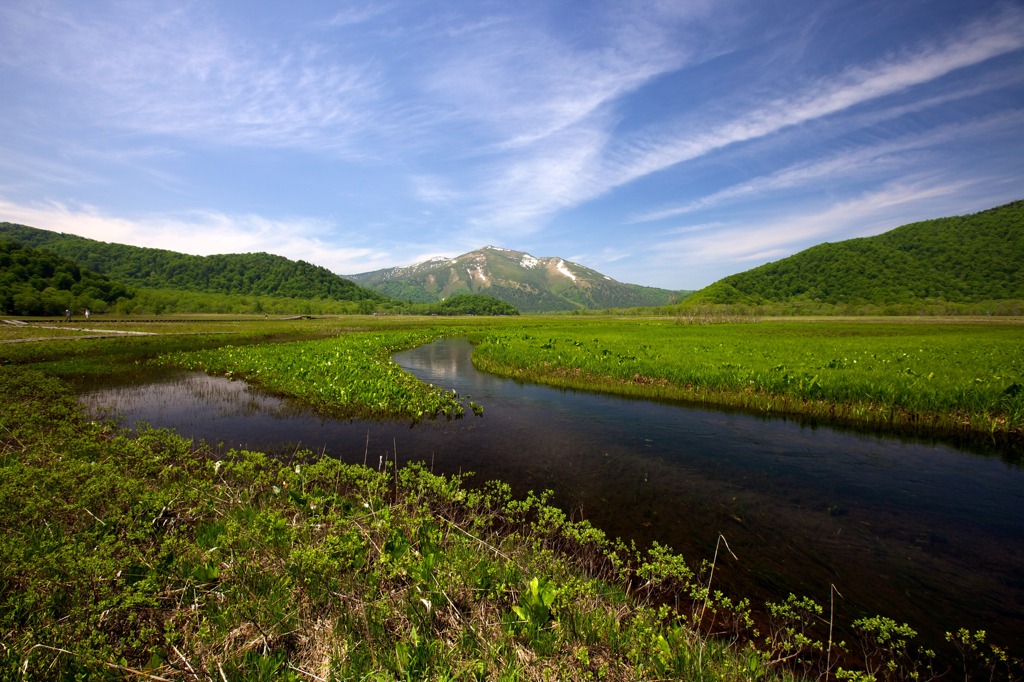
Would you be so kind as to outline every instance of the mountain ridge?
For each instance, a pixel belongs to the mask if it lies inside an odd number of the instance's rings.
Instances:
[[[435,302],[459,293],[484,293],[504,301],[525,312],[544,312],[610,308],[666,305],[680,300],[688,293],[622,283],[589,267],[558,257],[537,257],[522,251],[489,245],[454,257],[435,257],[412,265],[388,268],[345,276],[356,283],[393,298],[420,303]]]
[[[114,244],[0,221],[0,241],[6,240],[72,259],[78,266],[134,287],[216,293],[349,301],[368,312],[379,306],[437,303],[457,294],[485,294],[525,312],[541,312],[712,304],[773,305],[796,310],[804,306],[840,306],[865,312],[883,306],[939,302],[973,304],[988,301],[1024,301],[1024,199],[976,213],[909,223],[875,236],[817,244],[792,256],[723,278],[695,293],[625,284],[588,267],[560,257],[536,257],[526,252],[489,245],[453,258],[435,257],[416,264],[342,276],[316,265],[266,253],[195,256],[167,250]]]

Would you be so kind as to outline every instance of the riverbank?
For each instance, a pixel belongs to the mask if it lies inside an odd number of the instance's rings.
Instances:
[[[795,597],[757,610],[717,592],[712,573],[717,554],[697,567],[657,547],[650,553],[632,552],[535,498],[514,500],[500,483],[479,491],[414,468],[345,466],[301,452],[281,462],[243,451],[215,454],[162,431],[127,435],[88,421],[67,403],[67,388],[38,373],[4,366],[3,394],[12,398],[2,411],[4,556],[13,558],[5,567],[3,640],[8,667],[91,673],[188,678],[190,666],[202,676],[253,679],[274,674],[298,678],[577,679],[766,679],[791,673],[810,674],[896,665],[896,679],[932,665],[903,626],[883,618],[864,620],[857,640],[830,641],[831,607]],[[145,337],[16,349],[20,361],[69,378],[107,371],[146,371],[134,359],[178,349],[224,346],[226,339],[211,337]],[[231,344],[327,337],[359,329],[355,320],[282,328],[236,329]],[[953,634],[954,641],[977,670],[1003,666],[998,653],[975,633]],[[446,333],[489,333],[478,320],[446,326]],[[313,386],[322,367],[308,367]]]
[[[639,559],[586,524],[573,523],[537,498],[514,501],[500,483],[473,492],[456,478],[435,477],[421,467],[382,463],[379,470],[299,453],[285,463],[251,452],[232,452],[220,459],[167,431],[123,432],[85,419],[65,385],[38,372],[2,367],[0,389],[8,398],[0,412],[0,516],[3,582],[0,591],[0,668],[5,678],[65,677],[171,679],[787,679],[767,652],[700,634],[689,626],[698,604],[705,623],[721,610],[717,599],[707,595],[682,613],[660,606],[661,596],[677,588],[683,565],[669,555]]]
[[[11,362],[48,362],[61,377],[88,371],[86,357],[110,357],[120,349],[133,361],[165,352],[305,340],[330,339],[354,332],[434,331],[439,334],[469,336],[478,346],[473,360],[483,370],[524,381],[629,396],[744,409],[756,413],[805,417],[821,423],[928,434],[979,437],[1024,449],[1024,365],[1019,352],[1024,335],[1022,318],[736,318],[724,323],[696,324],[686,319],[540,316],[509,319],[476,317],[339,316],[310,319],[238,319],[212,315],[203,320],[169,317],[156,321],[127,318],[96,318],[87,330],[42,320],[20,325],[0,324],[0,341],[18,341],[5,347],[3,355]],[[119,345],[71,342],[145,334],[154,335],[147,341]]]
[[[784,680],[809,676],[867,680],[865,669],[896,679],[957,670],[915,647],[911,628],[880,616],[853,623],[859,641],[833,642],[831,606],[792,596],[761,611],[718,592],[713,575],[719,553],[695,567],[660,545],[642,552],[611,540],[587,523],[573,522],[539,496],[515,499],[501,482],[472,490],[457,477],[434,476],[421,466],[349,465],[301,451],[284,461],[241,450],[218,455],[166,431],[123,432],[85,418],[66,384],[32,370],[0,366],[0,389],[7,398],[0,412],[0,571],[0,670],[9,678],[66,677],[161,679],[207,679]],[[986,644],[983,632],[952,634],[971,670],[1019,678],[1022,662]]]
[[[854,320],[805,319],[734,322],[701,326],[654,320],[636,321],[608,320],[495,330],[478,336],[473,363],[484,371],[528,382],[651,399],[736,408],[763,414],[796,416],[824,423],[927,434],[981,437],[1024,450],[1024,363],[1020,355],[1024,327],[1018,321],[898,320],[867,318]]]

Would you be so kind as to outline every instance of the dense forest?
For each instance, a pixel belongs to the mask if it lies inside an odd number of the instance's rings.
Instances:
[[[7,314],[52,316],[63,315],[68,309],[78,316],[87,308],[102,313],[110,306],[122,300],[130,300],[134,295],[125,285],[110,278],[81,267],[73,261],[48,252],[6,241],[0,241],[0,311]]]
[[[108,276],[131,286],[152,289],[170,289],[241,296],[259,296],[377,303],[385,301],[385,297],[334,274],[325,268],[267,253],[196,256],[160,249],[138,247],[109,243],[8,223],[0,223],[0,238],[47,251],[74,260],[82,267]]]
[[[460,294],[449,297],[442,302],[429,306],[429,312],[441,315],[476,315],[513,316],[521,314],[516,308],[506,302],[491,296],[479,294]]]
[[[1024,299],[1024,201],[1019,201],[970,215],[930,220],[906,225],[877,236],[817,245],[791,257],[724,278],[695,294],[685,302],[690,306],[708,303],[757,305],[767,303],[873,304],[880,305],[943,301],[958,304]]]

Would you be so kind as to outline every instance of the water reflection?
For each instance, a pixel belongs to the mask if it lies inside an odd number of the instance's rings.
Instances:
[[[280,452],[302,446],[351,461],[377,461],[381,455],[428,462],[439,473],[475,472],[477,480],[501,478],[517,491],[553,489],[561,506],[613,534],[645,543],[656,540],[676,547],[692,559],[711,558],[719,533],[724,534],[739,560],[721,560],[715,578],[724,589],[765,599],[782,599],[791,591],[827,602],[832,584],[844,595],[836,610],[847,622],[866,613],[882,613],[912,624],[935,642],[944,630],[962,626],[988,630],[992,640],[1022,649],[1024,628],[1024,478],[1021,468],[995,458],[974,456],[944,445],[807,427],[794,422],[565,391],[518,383],[474,371],[469,346],[464,340],[445,340],[400,354],[395,359],[420,378],[467,395],[485,406],[485,417],[421,424],[327,420],[290,403],[255,392],[244,384],[193,374],[180,374],[155,383],[83,394],[86,404],[121,415],[129,425],[142,421],[214,443]]]

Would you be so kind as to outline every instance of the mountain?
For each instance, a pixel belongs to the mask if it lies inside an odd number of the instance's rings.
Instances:
[[[408,267],[397,267],[347,276],[353,281],[393,298],[422,303],[439,301],[449,296],[462,293],[483,293],[504,301],[524,312],[538,312],[664,305],[680,300],[686,293],[618,282],[592,269],[557,257],[537,258],[524,252],[488,246],[453,258],[436,258]]]
[[[928,220],[899,227],[877,236],[817,245],[784,259],[724,278],[686,299],[686,306],[707,303],[738,303],[749,304],[809,302],[832,304],[894,304],[924,302],[976,303],[987,301],[1024,299],[1024,201],[1018,201],[974,214]]]
[[[131,286],[152,289],[171,289],[220,294],[354,301],[381,302],[385,297],[337,275],[322,267],[265,253],[196,256],[160,249],[138,247],[109,243],[5,222],[0,224],[0,239],[49,252],[74,261],[81,267],[102,274]]]

